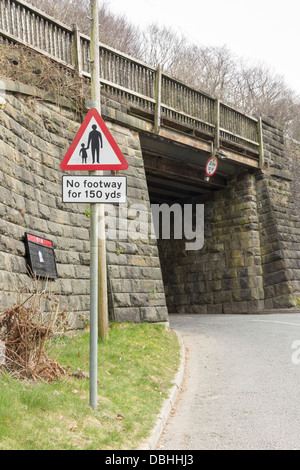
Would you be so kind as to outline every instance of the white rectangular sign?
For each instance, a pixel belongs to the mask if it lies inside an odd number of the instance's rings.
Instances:
[[[62,181],[63,179],[62,192],[63,196],[62,198],[64,203],[125,203],[127,199],[127,180],[125,176],[85,176],[81,175],[79,176],[63,176]]]

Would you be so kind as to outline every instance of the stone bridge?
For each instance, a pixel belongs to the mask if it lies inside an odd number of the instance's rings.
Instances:
[[[107,263],[110,318],[119,321],[167,321],[168,313],[253,313],[279,308],[295,308],[300,291],[300,241],[298,185],[299,167],[299,145],[294,142],[285,142],[282,128],[270,118],[249,116],[230,106],[187,85],[157,69],[100,44],[102,115],[129,164],[126,174],[128,183],[128,206],[107,205]],[[24,290],[29,281],[25,254],[24,233],[28,232],[53,240],[59,278],[51,283],[51,290],[60,295],[68,307],[79,313],[87,314],[89,310],[89,220],[84,205],[64,204],[61,197],[62,175],[59,165],[83,118],[74,111],[73,103],[66,99],[58,105],[45,92],[29,85],[6,78],[0,80],[3,106],[0,112],[0,182],[1,190],[0,213],[0,311],[24,297]],[[24,2],[13,0],[0,0],[0,35],[3,43],[21,44],[43,55],[86,80],[90,77],[89,38],[78,31],[60,23]],[[187,249],[191,234],[181,237],[153,237],[151,206],[164,203],[174,211],[171,221],[174,229],[187,207],[192,208],[194,224],[190,229],[196,235],[197,207],[204,207],[204,246]],[[212,155],[218,159],[218,170],[210,179],[205,176],[205,165]]]

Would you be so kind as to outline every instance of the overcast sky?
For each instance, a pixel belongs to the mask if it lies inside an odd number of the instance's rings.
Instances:
[[[300,94],[300,0],[251,0],[247,3],[243,0],[180,0],[106,0],[112,12],[116,13],[125,14],[130,22],[143,28],[152,22],[169,26],[183,34],[192,42],[206,46],[210,45],[221,46],[225,44],[234,53],[245,58],[266,63],[273,72],[284,76],[287,84]]]

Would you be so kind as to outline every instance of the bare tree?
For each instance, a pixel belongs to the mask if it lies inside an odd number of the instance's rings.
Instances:
[[[237,78],[237,74],[236,61],[235,57],[225,45],[221,47],[203,47],[199,49],[198,59],[199,63],[198,67],[199,71],[199,75],[197,79],[197,85],[200,88],[217,97],[223,99],[233,92]]]
[[[100,41],[107,45],[138,58],[141,56],[140,38],[141,34],[138,27],[136,27],[129,22],[124,15],[115,15],[110,12],[107,2],[105,0],[100,3],[99,10],[99,20],[100,28],[99,33]],[[70,26],[77,24],[81,32],[89,35],[90,31],[90,22],[89,20],[90,0],[31,0],[31,4],[64,23]]]
[[[226,46],[216,47],[200,47],[189,42],[186,37],[167,27],[151,23],[144,32],[129,22],[125,16],[112,14],[105,0],[101,4],[99,9],[100,35],[101,42],[144,61],[155,67],[160,64],[165,71],[185,82],[233,105],[248,113],[269,115],[284,126],[286,133],[296,139],[300,140],[300,124],[299,120],[300,98],[294,91],[287,86],[283,77],[275,74],[263,63],[250,64],[235,56]],[[33,5],[65,23],[71,25],[77,23],[83,33],[89,34],[90,23],[88,19],[90,0],[30,0]]]
[[[105,2],[101,6],[99,14],[100,31],[99,32],[101,42],[127,54],[131,55],[136,58],[140,59],[142,58],[141,35],[140,29],[129,22],[124,15],[113,15],[108,8]]]
[[[68,25],[74,24],[80,20],[80,24],[83,32],[87,32],[88,22],[87,16],[88,16],[90,0],[30,0],[30,3],[37,8],[38,8],[46,13],[51,16]]]
[[[175,30],[152,23],[143,34],[144,60],[153,66],[161,64],[164,70],[188,84],[221,99],[245,112],[258,115],[263,114],[274,117],[277,122],[283,125],[287,135],[299,139],[300,133],[300,122],[299,117],[300,99],[294,91],[288,87],[283,77],[271,71],[265,63],[248,63],[233,54],[226,46],[216,47],[200,47],[189,42],[186,37],[178,34]]]
[[[188,49],[188,40],[183,36],[178,36],[176,32],[171,29],[164,26],[161,27],[154,23],[151,23],[142,34],[143,40],[143,58],[149,65],[156,66],[160,64],[165,71],[176,76],[179,75],[178,71],[186,61],[185,57]]]
[[[295,138],[299,138],[300,127],[299,116],[300,100],[295,91],[288,87],[283,76],[273,73],[267,65],[263,63],[248,65],[241,60],[239,67],[239,73],[237,76],[237,83],[235,99],[235,104],[246,112],[254,114],[264,114],[272,117],[283,126],[287,134]]]

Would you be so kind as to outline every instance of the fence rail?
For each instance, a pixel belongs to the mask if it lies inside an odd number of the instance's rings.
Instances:
[[[251,152],[253,157],[258,159],[260,150],[260,136],[259,121],[208,95],[193,88],[163,72],[160,67],[154,68],[138,60],[105,45],[100,43],[99,47],[100,63],[100,81],[105,92],[118,99],[122,99],[133,107],[141,108],[154,116],[154,126],[155,132],[159,132],[161,122],[174,122],[182,126],[186,126],[202,133],[210,135],[217,150],[223,143],[238,145]],[[23,44],[76,71],[81,75],[90,77],[90,38],[79,31],[76,26],[72,28],[58,21],[24,1],[16,0],[0,0],[0,36],[14,43]]]

